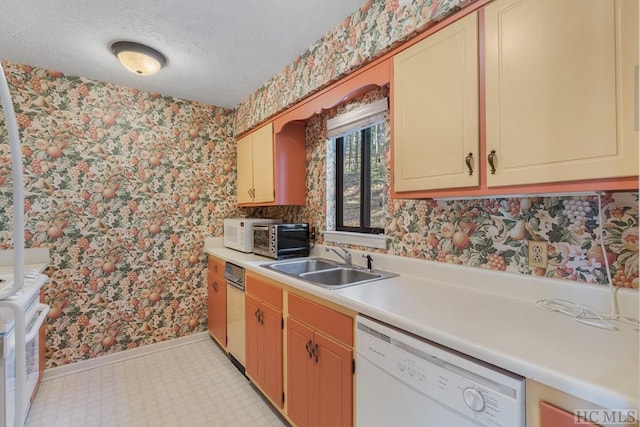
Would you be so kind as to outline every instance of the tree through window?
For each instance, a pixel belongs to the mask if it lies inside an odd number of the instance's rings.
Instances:
[[[336,147],[336,230],[367,233],[382,233],[384,228],[384,197],[385,161],[384,157],[385,137],[384,123],[380,122],[365,128],[353,131],[335,139]]]

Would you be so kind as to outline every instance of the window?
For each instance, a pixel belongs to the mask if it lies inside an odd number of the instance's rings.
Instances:
[[[379,123],[350,133],[335,139],[336,148],[336,230],[369,233],[382,233],[384,228],[384,155],[385,135],[383,123]]]
[[[327,215],[327,230],[373,234],[383,233],[386,219],[385,208],[385,183],[388,179],[385,161],[385,154],[388,149],[388,135],[386,127],[385,114],[388,108],[388,99],[384,98],[329,120],[327,124],[328,143],[327,200],[328,204]]]

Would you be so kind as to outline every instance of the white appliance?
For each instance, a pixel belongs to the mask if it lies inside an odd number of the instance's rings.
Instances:
[[[253,235],[252,226],[255,224],[277,224],[282,223],[282,219],[269,219],[247,218],[231,218],[227,219],[224,219],[224,237],[223,235],[224,246],[241,252],[250,253],[253,251]]]
[[[13,267],[15,280],[12,281],[11,285],[0,290],[0,303],[14,312],[15,324],[15,384],[16,396],[14,408],[15,414],[15,426],[22,427],[27,408],[27,403],[24,398],[27,391],[26,329],[26,319],[24,306],[17,301],[9,300],[12,296],[17,296],[24,286],[24,244],[24,188],[22,154],[16,117],[4,71],[0,62],[0,102],[4,114],[9,141],[13,186],[12,190],[13,196],[13,235],[14,257]]]
[[[246,356],[245,347],[245,291],[244,268],[228,262],[225,265],[225,272],[224,276],[226,280],[227,294],[227,351],[232,362],[240,371],[244,373],[244,369]]]
[[[37,274],[31,274],[24,282],[24,286],[19,292],[4,300],[0,301],[0,427],[23,426],[30,406],[30,401],[37,385],[39,374],[39,345],[38,332],[49,311],[49,306],[39,303],[39,297],[40,289],[48,279],[47,275]],[[18,396],[17,377],[16,349],[18,344],[16,338],[16,312],[20,314],[24,313],[26,329],[25,339],[26,383],[22,396]],[[13,276],[0,276],[0,289],[12,286],[13,282]],[[22,409],[20,416],[16,415],[16,403],[20,403]]]
[[[488,426],[497,427],[521,427],[525,425],[524,378],[500,369],[365,317],[357,315],[356,344],[356,421],[359,426],[374,427],[400,426],[407,427],[438,427],[445,426],[468,427]]]

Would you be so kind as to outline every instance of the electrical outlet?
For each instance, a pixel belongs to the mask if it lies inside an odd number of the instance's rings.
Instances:
[[[528,241],[528,263],[530,267],[534,267],[546,269],[547,267],[547,241]]]

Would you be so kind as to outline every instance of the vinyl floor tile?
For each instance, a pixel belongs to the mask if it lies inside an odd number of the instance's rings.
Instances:
[[[281,427],[287,425],[259,395],[244,376],[230,363],[223,352],[211,340],[202,340],[136,358],[42,382],[25,424],[26,427],[48,427],[52,426],[71,427],[121,427],[238,426]]]

